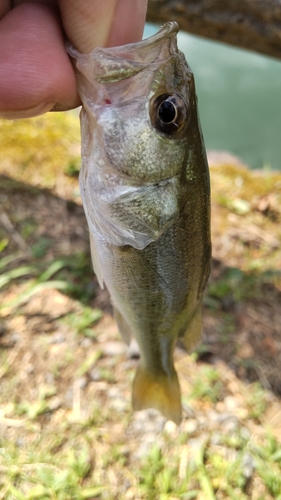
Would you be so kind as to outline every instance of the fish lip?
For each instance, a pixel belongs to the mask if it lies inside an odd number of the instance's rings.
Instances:
[[[103,48],[97,47],[90,52],[86,54],[80,54],[78,50],[68,41],[66,43],[66,47],[67,51],[72,58],[77,58],[77,55],[87,57],[94,52],[101,51],[105,54],[112,54],[119,53],[121,49],[127,52],[135,51],[137,46],[140,50],[152,45],[156,44],[163,39],[172,38],[176,36],[179,31],[179,27],[178,22],[172,21],[166,23],[161,27],[159,31],[151,36],[140,41],[120,46],[109,47]]]
[[[175,22],[168,22],[155,34],[139,42],[129,44],[121,46],[102,48],[97,47],[87,54],[80,54],[68,41],[65,48],[72,59],[76,60],[76,68],[90,81],[100,84],[112,83],[132,77],[155,63],[157,65],[165,62],[171,57],[179,52],[177,46],[176,36],[179,30],[179,25]]]

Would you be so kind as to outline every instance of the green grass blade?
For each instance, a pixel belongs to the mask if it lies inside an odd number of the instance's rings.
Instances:
[[[2,258],[0,261],[0,269],[5,267],[6,266],[10,263],[18,259],[23,257],[23,253],[21,252],[17,252]]]
[[[23,276],[32,274],[34,271],[34,267],[32,266],[23,266],[16,269],[14,269],[5,273],[0,276],[0,288],[1,288],[15,279]]]
[[[207,444],[208,439],[204,439],[195,452],[194,459],[196,465],[198,469],[198,478],[201,485],[202,490],[206,496],[206,500],[217,500],[212,486],[211,481],[206,470],[204,462],[204,455]]]
[[[38,279],[38,281],[42,282],[47,281],[55,274],[67,265],[66,261],[64,259],[60,259],[55,261],[41,274],[41,275]]]
[[[69,291],[70,287],[69,283],[65,281],[59,281],[51,280],[53,281],[49,281],[42,283],[37,283],[31,287],[30,287],[21,294],[15,300],[8,304],[6,304],[6,306],[11,307],[17,307],[23,304],[28,301],[31,297],[40,292],[44,290],[51,289],[55,289],[65,291]]]

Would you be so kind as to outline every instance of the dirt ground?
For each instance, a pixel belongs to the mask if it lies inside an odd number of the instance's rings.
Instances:
[[[236,190],[241,192],[240,180],[244,177],[248,180],[249,172],[240,167],[222,166],[211,168],[213,193],[212,214],[212,234],[213,254],[212,271],[205,297],[203,343],[197,348],[200,359],[212,363],[219,359],[228,364],[238,377],[250,381],[259,380],[265,388],[281,395],[281,291],[280,212],[281,181],[276,182],[273,175],[274,193],[268,184],[263,194],[251,197],[251,191],[246,192],[250,202],[244,197],[243,203],[231,185],[234,173],[239,180]],[[0,179],[1,223],[1,235],[9,240],[7,247],[2,251],[2,256],[20,252],[16,262],[17,266],[34,264],[39,266],[60,258],[71,259],[72,255],[85,259],[67,278],[81,283],[78,288],[85,288],[86,299],[80,289],[77,293],[88,306],[101,309],[111,329],[117,329],[111,315],[110,301],[106,290],[101,290],[91,269],[87,227],[82,206],[71,198],[71,194],[78,182],[65,176],[65,197],[58,196],[55,189],[51,190],[41,189],[3,175]],[[15,334],[26,337],[27,345],[21,347],[20,363],[25,350],[29,350],[28,340],[31,334],[51,334],[56,331],[58,319],[76,309],[75,294],[71,297],[47,288],[23,304],[20,313],[12,308],[9,313],[2,311],[1,328],[1,345],[7,349],[12,347]],[[19,294],[26,278],[1,291],[3,303],[9,302]],[[254,180],[259,188],[264,176],[255,174]],[[16,265],[12,261],[5,269],[11,269]],[[225,198],[221,198],[221,190]]]
[[[73,418],[100,418],[89,402],[98,399],[100,406],[108,417],[108,426],[116,437],[120,431],[118,420],[114,420],[114,413],[130,406],[131,382],[137,365],[136,352],[127,352],[127,348],[121,341],[113,318],[108,293],[100,288],[92,270],[89,252],[88,231],[82,206],[77,194],[78,185],[77,176],[61,175],[47,189],[31,176],[14,171],[9,175],[9,166],[4,164],[0,178],[0,241],[2,245],[0,256],[0,301],[0,344],[4,361],[0,369],[1,390],[5,403],[2,410],[2,421],[9,420],[11,404],[16,405],[25,414],[28,400],[28,416],[37,415],[41,425],[47,425],[52,415],[54,422],[71,410]],[[212,232],[213,254],[212,270],[204,301],[204,337],[196,352],[196,358],[188,356],[181,348],[177,348],[175,355],[183,392],[190,392],[194,379],[193,366],[215,366],[221,375],[221,391],[235,399],[237,408],[243,393],[240,383],[251,384],[258,381],[269,395],[266,418],[281,437],[281,370],[281,174],[269,172],[252,173],[242,166],[210,155],[212,189]],[[189,408],[183,395],[184,417],[190,419]],[[12,420],[7,435],[20,432]],[[128,425],[127,436],[135,436],[137,431]],[[124,453],[134,454],[130,446]],[[38,399],[38,387],[42,393]],[[109,445],[115,441],[111,436]],[[12,274],[20,268],[19,274]],[[52,392],[55,383],[57,389]]]

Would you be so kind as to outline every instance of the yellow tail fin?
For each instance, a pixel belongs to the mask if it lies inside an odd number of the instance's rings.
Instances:
[[[172,376],[168,377],[164,372],[156,373],[147,370],[140,365],[139,365],[133,384],[133,396],[132,394],[133,409],[137,411],[148,408],[154,408],[158,410],[168,419],[173,421],[177,424],[179,424],[181,420],[181,404],[180,389],[177,375],[175,371]]]

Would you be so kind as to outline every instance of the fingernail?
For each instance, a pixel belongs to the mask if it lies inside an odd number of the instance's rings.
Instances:
[[[45,113],[49,111],[53,108],[55,104],[53,103],[44,103],[34,107],[23,110],[4,110],[0,111],[0,118],[5,119],[21,119],[28,118],[40,115]]]
[[[81,106],[81,101],[82,100],[78,99],[77,100],[68,105],[66,104],[57,103],[48,111],[53,112],[62,112],[69,111],[78,107]]]

